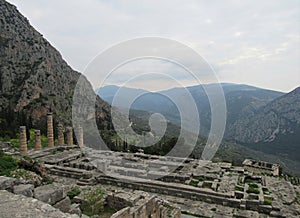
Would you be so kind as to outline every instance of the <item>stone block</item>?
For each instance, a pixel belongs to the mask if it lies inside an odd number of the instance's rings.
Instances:
[[[20,184],[22,185],[17,185],[13,187],[13,193],[26,196],[29,197],[33,197],[33,195],[34,185],[30,184],[24,185]]]
[[[13,186],[16,185],[17,181],[17,179],[3,176],[0,176],[0,190],[6,190],[11,191],[13,190]]]
[[[34,197],[43,202],[53,205],[62,200],[66,197],[66,194],[64,188],[54,184],[48,184],[50,185],[41,186],[34,189]]]
[[[53,205],[53,206],[61,211],[66,213],[70,211],[71,207],[71,201],[69,197],[67,197],[62,200]]]
[[[76,214],[80,217],[82,217],[82,212],[80,208],[80,204],[72,204],[70,208],[70,212],[68,213],[75,214]]]

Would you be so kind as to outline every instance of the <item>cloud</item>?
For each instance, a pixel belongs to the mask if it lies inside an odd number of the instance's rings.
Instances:
[[[189,0],[185,2],[177,0],[155,1],[147,1],[135,0],[131,1],[119,0],[115,1],[93,0],[62,1],[56,0],[47,1],[27,0],[9,0],[28,18],[35,28],[39,31],[61,52],[63,56],[72,67],[82,72],[91,59],[105,49],[116,43],[133,38],[147,36],[157,36],[171,38],[182,42],[193,48],[209,62],[216,70],[220,80],[225,81],[247,83],[273,89],[288,91],[300,84],[299,72],[300,68],[299,60],[300,56],[300,31],[299,27],[300,9],[299,0],[279,1],[268,0],[262,1],[256,0],[234,1],[236,0],[220,1],[216,0],[208,1]],[[261,75],[267,75],[269,79],[268,83],[262,81]],[[250,75],[245,76],[245,72]],[[181,79],[186,81],[186,77]]]

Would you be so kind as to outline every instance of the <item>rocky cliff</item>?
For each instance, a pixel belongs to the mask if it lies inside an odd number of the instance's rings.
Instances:
[[[32,27],[27,19],[18,11],[16,7],[3,0],[0,0],[0,96],[0,110],[1,114],[0,119],[3,128],[9,128],[10,122],[18,122],[8,117],[8,114],[15,113],[19,114],[22,112],[29,119],[33,126],[37,125],[44,120],[44,118],[48,111],[52,111],[55,115],[57,121],[71,124],[72,98],[75,86],[80,74],[72,69],[62,58],[59,52],[38,32]],[[107,111],[110,107],[104,102],[99,97],[96,104],[98,109],[98,117],[102,119],[102,124],[109,120]]]
[[[250,114],[248,113],[249,116],[240,117],[234,125],[235,131],[235,140],[243,142],[255,143],[264,141],[265,142],[271,142],[275,140],[278,135],[286,135],[293,134],[300,126],[300,86],[293,91],[278,98],[277,98],[265,106],[261,107],[254,113]]]

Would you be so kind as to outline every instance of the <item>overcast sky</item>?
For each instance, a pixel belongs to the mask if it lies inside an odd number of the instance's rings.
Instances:
[[[53,0],[49,1],[33,0],[9,0],[9,2],[16,5],[22,14],[26,16],[34,27],[55,47],[59,50],[66,61],[76,70],[82,72],[90,61],[98,54],[112,45],[122,41],[138,37],[151,36],[167,37],[182,42],[197,51],[214,69],[221,82],[243,83],[276,90],[289,91],[300,85],[300,0],[253,0],[233,1],[209,0],[203,1],[195,0],[179,1],[175,0],[153,1],[143,1],[139,0],[133,1],[81,0]],[[145,61],[146,62],[132,63],[124,66],[123,72],[138,71],[145,72],[176,71],[176,66],[159,68],[161,63]],[[135,84],[136,87],[154,90],[164,89],[173,85],[157,78],[152,80],[146,79]],[[192,85],[196,82],[188,78],[180,78],[183,85]],[[111,83],[121,83],[117,79]]]

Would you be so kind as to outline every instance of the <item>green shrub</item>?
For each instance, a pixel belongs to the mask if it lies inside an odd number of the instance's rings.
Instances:
[[[104,196],[105,192],[101,189],[99,188],[98,188],[91,190],[87,191],[83,194],[84,200],[82,204],[81,205],[81,209],[83,213],[84,214],[88,216],[97,215],[104,211]]]
[[[0,151],[0,176],[10,176],[10,172],[16,170],[18,165],[16,160],[10,155],[4,154],[3,151]]]
[[[80,191],[79,187],[73,187],[71,191],[70,189],[69,193],[68,191],[67,194],[69,197],[72,203],[74,203],[74,197],[77,196],[81,193],[81,189]]]

